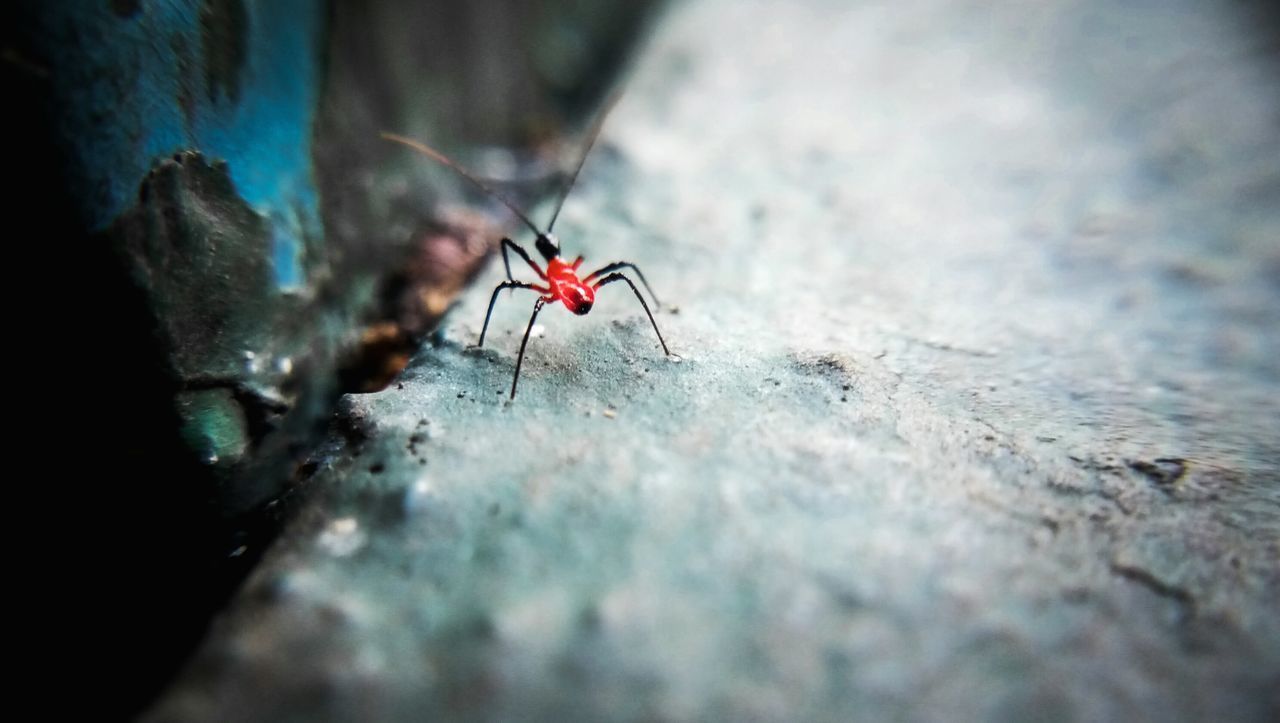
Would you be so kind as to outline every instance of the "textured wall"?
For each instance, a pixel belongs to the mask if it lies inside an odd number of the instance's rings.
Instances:
[[[281,288],[297,287],[305,281],[302,267],[304,237],[320,235],[316,190],[311,166],[311,140],[322,75],[321,54],[326,11],[323,4],[307,0],[256,3],[249,0],[168,0],[160,2],[71,2],[50,4],[36,15],[44,63],[52,79],[53,102],[57,104],[56,132],[64,140],[73,191],[90,230],[102,230],[136,202],[139,186],[156,161],[186,149],[225,161],[236,194],[269,221],[274,279]]]
[[[371,368],[393,371],[482,263],[503,217],[439,212],[436,201],[457,180],[377,139],[381,129],[430,131],[436,143],[481,143],[512,175],[501,179],[512,192],[530,198],[554,180],[555,139],[595,104],[620,66],[649,2],[629,2],[610,11],[577,3],[324,2],[317,0],[127,0],[44,3],[20,0],[0,25],[1,66],[18,125],[11,137],[32,161],[15,172],[19,200],[10,221],[47,255],[22,269],[48,282],[24,299],[45,336],[17,335],[26,348],[60,363],[39,372],[73,399],[66,406],[42,398],[28,406],[47,416],[46,435],[56,438],[85,418],[77,456],[98,465],[86,474],[62,466],[43,487],[55,492],[57,510],[77,509],[76,535],[88,541],[74,557],[84,576],[67,577],[77,600],[89,589],[93,602],[76,617],[85,630],[77,680],[103,682],[100,715],[135,709],[168,677],[271,536],[312,470],[304,455],[323,432],[339,387],[377,387]],[[351,350],[361,343],[372,360],[348,361]],[[139,661],[126,669],[115,658],[124,649]]]

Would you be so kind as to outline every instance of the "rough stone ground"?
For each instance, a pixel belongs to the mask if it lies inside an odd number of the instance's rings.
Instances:
[[[343,400],[346,430],[313,480],[315,498],[270,555],[150,720],[680,720],[1015,719],[1275,720],[1280,701],[1280,118],[1275,46],[1238,2],[857,3],[699,1],[677,6],[659,29],[557,229],[570,253],[638,262],[671,310],[657,318],[681,363],[663,360],[649,326],[625,287],[609,287],[589,317],[545,310],[513,405],[505,395],[531,295],[500,300],[490,348],[471,351],[498,267],[491,267],[396,386]]]

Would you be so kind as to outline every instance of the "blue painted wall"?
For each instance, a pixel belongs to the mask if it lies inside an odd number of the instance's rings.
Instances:
[[[308,248],[316,249],[323,239],[311,157],[312,130],[320,90],[325,4],[311,0],[105,0],[49,3],[39,19],[42,49],[46,56],[58,127],[68,157],[70,182],[89,230],[101,230],[135,202],[140,182],[156,160],[185,149],[199,150],[212,160],[225,159],[238,194],[269,222],[272,228],[274,277],[279,288],[289,290],[305,285]]]

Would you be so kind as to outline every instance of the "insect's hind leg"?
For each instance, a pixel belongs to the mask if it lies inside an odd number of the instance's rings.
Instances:
[[[598,289],[603,286],[620,280],[626,282],[642,305],[658,337],[664,351],[667,356],[672,356],[662,336],[654,318],[646,302],[635,285],[628,277],[623,274],[614,272],[608,275],[593,285],[593,288]]]
[[[545,273],[533,260],[529,254],[524,249],[509,238],[504,237],[501,241],[501,247],[504,265],[508,282],[514,282],[515,280],[511,271],[509,260],[508,251],[513,250],[533,269],[540,279],[546,280]]]
[[[546,303],[546,299],[540,298],[535,303],[533,311],[522,340],[517,359],[510,395],[510,399],[514,399],[525,350],[533,327],[536,319],[540,311]]]
[[[652,290],[640,269],[632,262],[621,261],[608,264],[605,266],[593,272],[583,279],[585,283],[590,284],[595,278],[624,269],[628,269],[633,270],[644,286],[655,303],[655,307],[660,309],[662,305]]]
[[[476,348],[483,347],[485,337],[492,313],[498,296],[503,289],[528,289],[536,291],[540,293],[548,293],[548,290],[537,285],[514,281],[507,281],[499,284],[494,290],[489,303],[481,333]]]

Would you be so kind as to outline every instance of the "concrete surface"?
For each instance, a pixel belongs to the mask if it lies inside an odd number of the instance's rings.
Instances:
[[[557,228],[567,253],[638,262],[670,309],[657,318],[680,362],[667,361],[626,287],[609,286],[589,317],[544,310],[514,404],[505,398],[531,295],[501,299],[487,350],[471,351],[499,266],[491,266],[396,386],[343,400],[336,436],[318,458],[312,501],[266,559],[173,689],[148,713],[148,720],[1101,720],[1275,720],[1280,701],[1280,171],[1275,38],[1246,5],[1222,2],[867,3],[698,1],[676,6],[658,30]]]

